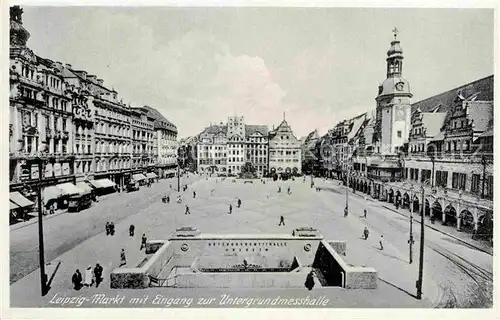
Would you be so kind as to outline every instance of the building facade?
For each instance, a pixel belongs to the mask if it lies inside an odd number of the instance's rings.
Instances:
[[[269,171],[268,164],[268,130],[267,126],[263,125],[245,125],[245,142],[246,162],[251,163],[255,170],[258,177],[267,176]]]
[[[133,171],[148,171],[158,163],[175,166],[177,154],[175,140],[177,130],[173,124],[166,124],[166,129],[154,128],[155,118],[147,113],[151,110],[131,108],[120,101],[117,92],[104,86],[103,80],[83,70],[77,70],[70,65],[37,56],[26,45],[31,34],[22,26],[22,8],[14,6],[10,8],[10,62],[9,75],[10,93],[9,102],[10,120],[9,127],[10,191],[20,191],[32,200],[35,194],[34,190],[42,177],[42,190],[69,182],[75,184],[79,182],[107,178],[122,188]],[[163,135],[157,135],[163,129]]]
[[[279,126],[269,134],[269,170],[270,174],[302,174],[301,158],[302,160],[301,151],[301,145],[299,140],[295,137],[291,128],[284,119]]]
[[[239,174],[246,160],[246,128],[243,116],[228,117],[227,128],[227,156],[228,174],[235,175]]]
[[[220,125],[211,125],[208,127],[199,135],[197,147],[197,164],[198,172],[204,174],[227,174],[228,170],[227,162],[228,158],[228,141],[226,132],[227,127],[221,123]]]

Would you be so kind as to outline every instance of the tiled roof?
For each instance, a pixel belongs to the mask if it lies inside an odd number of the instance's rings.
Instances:
[[[425,128],[426,128],[426,135],[429,137],[434,137],[439,134],[440,131],[443,126],[446,117],[446,113],[442,112],[437,113],[425,112],[423,113],[422,114],[422,123]]]
[[[207,127],[203,130],[202,135],[203,133],[210,134],[217,134],[221,133],[225,134],[227,130],[227,127],[223,125],[212,125]]]
[[[466,103],[468,106],[468,114],[469,112],[468,118],[473,121],[474,128],[472,129],[476,132],[483,132],[487,130],[490,123],[493,118],[493,102],[483,101],[472,101]]]
[[[249,136],[255,133],[255,132],[259,132],[263,135],[266,136],[268,133],[268,127],[265,125],[245,125],[245,132],[246,136]]]
[[[159,111],[151,107],[147,106],[143,106],[143,110],[144,108],[147,112],[147,115],[155,119],[155,120],[154,124],[155,128],[167,129],[177,133],[177,127],[163,116]]]
[[[490,76],[486,77],[464,85],[447,91],[412,104],[412,113],[419,107],[422,112],[430,112],[437,107],[440,106],[439,112],[445,112],[450,110],[453,105],[455,99],[461,90],[463,97],[467,98],[477,93],[476,101],[493,101],[494,95],[494,75]]]

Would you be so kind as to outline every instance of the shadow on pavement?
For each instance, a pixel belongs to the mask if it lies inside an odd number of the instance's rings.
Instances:
[[[387,281],[379,277],[379,280],[399,290],[416,299],[416,295],[413,294]]]

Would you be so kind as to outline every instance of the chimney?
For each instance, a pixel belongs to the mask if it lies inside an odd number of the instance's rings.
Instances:
[[[103,86],[103,79],[97,79],[97,83],[101,86]]]

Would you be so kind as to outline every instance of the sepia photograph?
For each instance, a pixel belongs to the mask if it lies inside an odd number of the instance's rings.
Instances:
[[[70,6],[9,3],[8,8],[8,81],[2,81],[10,106],[3,111],[9,129],[2,141],[9,155],[2,170],[9,213],[4,273],[10,310],[25,308],[58,309],[142,308],[269,309],[493,309],[494,82],[495,8],[430,8],[298,6]]]

